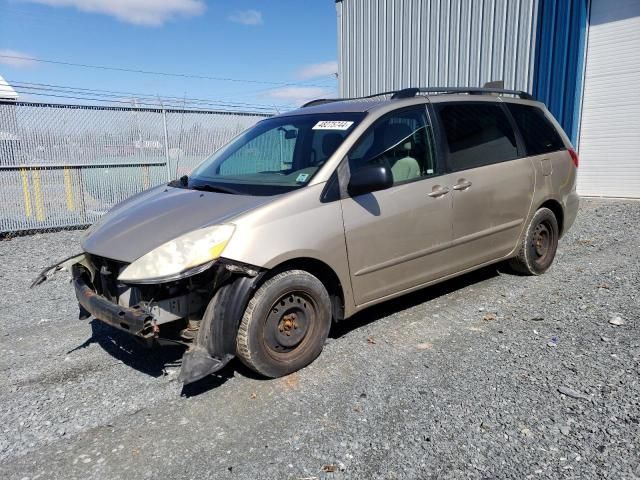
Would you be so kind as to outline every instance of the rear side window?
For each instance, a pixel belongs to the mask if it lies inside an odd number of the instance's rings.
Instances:
[[[565,147],[560,136],[552,124],[546,117],[543,111],[536,107],[508,103],[508,107],[523,137],[528,156],[538,155],[564,149]]]
[[[518,154],[514,131],[504,111],[500,105],[487,103],[453,103],[440,105],[438,109],[447,142],[449,166],[454,171],[469,169],[517,158]]]

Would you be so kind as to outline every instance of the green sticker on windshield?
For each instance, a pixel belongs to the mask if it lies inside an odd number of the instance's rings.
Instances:
[[[306,182],[309,177],[309,174],[307,173],[301,173],[297,176],[296,181],[298,183],[302,183]]]

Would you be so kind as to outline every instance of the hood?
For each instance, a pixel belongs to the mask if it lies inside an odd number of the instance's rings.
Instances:
[[[204,192],[162,185],[137,195],[117,205],[88,230],[81,243],[83,251],[99,256],[130,263],[160,245],[181,235],[197,229],[216,224],[224,223],[237,216],[260,205],[271,202],[278,197],[236,195],[211,192]]]

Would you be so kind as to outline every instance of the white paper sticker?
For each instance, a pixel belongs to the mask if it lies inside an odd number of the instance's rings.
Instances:
[[[297,176],[296,181],[298,183],[303,183],[308,179],[309,175],[310,174],[305,173],[301,173]]]
[[[354,121],[320,121],[312,128],[315,130],[347,130],[353,125]]]

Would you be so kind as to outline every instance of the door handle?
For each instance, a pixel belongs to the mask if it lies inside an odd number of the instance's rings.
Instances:
[[[429,196],[433,198],[437,198],[441,196],[445,195],[450,192],[449,188],[437,185],[435,186],[434,186],[432,190],[428,195]]]
[[[460,179],[457,184],[453,186],[453,189],[457,191],[465,190],[469,188],[472,184],[473,183],[469,181],[464,179]]]

